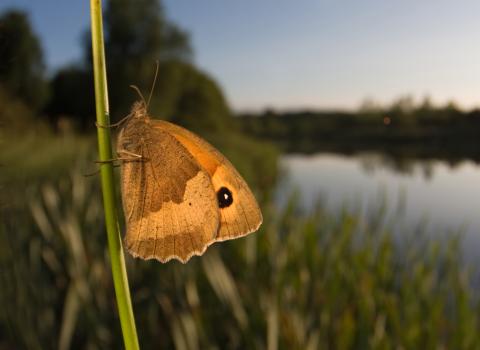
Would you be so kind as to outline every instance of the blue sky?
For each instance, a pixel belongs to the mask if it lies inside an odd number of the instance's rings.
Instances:
[[[419,99],[428,94],[438,105],[454,99],[461,107],[470,108],[480,105],[480,22],[480,0],[362,0],[247,0],[237,1],[215,0],[164,0],[167,16],[191,34],[196,64],[213,76],[222,86],[232,107],[239,110],[273,107],[279,109],[307,107],[334,108],[356,108],[366,96],[387,104],[400,95],[410,94]],[[0,10],[13,6],[25,9],[29,12],[35,29],[42,39],[48,65],[52,69],[81,58],[80,42],[82,33],[89,24],[89,1],[31,0],[1,0]]]

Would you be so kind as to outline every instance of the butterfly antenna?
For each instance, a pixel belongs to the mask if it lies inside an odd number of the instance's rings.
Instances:
[[[140,97],[143,102],[145,106],[148,106],[141,92],[138,87],[134,85],[130,85],[130,87],[136,91]]]
[[[158,75],[159,69],[159,62],[157,59],[156,63],[156,67],[154,79],[152,83],[152,84],[149,96],[147,102],[146,107],[147,105],[147,110],[150,103],[153,93],[156,83]]]

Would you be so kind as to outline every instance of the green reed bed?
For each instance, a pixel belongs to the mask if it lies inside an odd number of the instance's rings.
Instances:
[[[389,230],[347,211],[337,215],[318,209],[307,215],[300,213],[293,199],[281,212],[264,206],[265,222],[260,231],[244,239],[212,246],[203,258],[194,258],[188,265],[147,263],[127,258],[127,262],[139,336],[145,348],[201,349],[206,348],[310,349],[327,348],[436,348],[467,349],[479,347],[479,304],[470,286],[468,273],[462,265],[457,239],[443,241],[410,235],[408,239],[392,235]],[[0,348],[25,347],[30,349],[51,348],[121,348],[123,343],[117,314],[113,312],[115,300],[104,231],[100,196],[96,179],[86,180],[74,170],[72,176],[55,185],[45,184],[31,189],[25,208],[5,209],[0,228],[0,296],[4,308],[0,314]]]

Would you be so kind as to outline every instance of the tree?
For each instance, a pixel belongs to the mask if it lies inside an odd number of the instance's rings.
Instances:
[[[149,114],[173,121],[198,131],[207,129],[211,131],[224,128],[231,115],[223,94],[217,84],[206,74],[195,68],[190,61],[192,55],[188,35],[166,19],[159,0],[110,0],[107,4],[105,12],[105,44],[109,87],[110,113],[112,122],[117,121],[128,114],[134,101],[139,98],[129,85],[136,85],[144,95],[149,95],[155,71],[155,62],[159,61],[159,71],[158,78],[149,107]],[[56,115],[63,114],[75,116],[78,125],[84,128],[93,125],[87,122],[94,113],[90,34],[86,35],[84,47],[84,64],[63,69],[56,74],[52,81],[53,96],[49,104],[48,111],[54,121]]]
[[[390,107],[390,111],[394,113],[397,113],[401,115],[409,115],[413,113],[415,109],[415,103],[413,97],[409,95],[405,95],[398,98],[394,101]]]
[[[137,85],[141,91],[149,91],[153,76],[155,61],[179,60],[188,61],[191,56],[188,35],[167,20],[160,2],[156,0],[110,0],[107,5],[105,13],[105,39],[111,113],[115,120],[122,117],[136,98],[128,86],[132,84]]]
[[[39,110],[43,105],[46,100],[47,94],[47,84],[45,78],[45,65],[43,59],[43,54],[39,40],[31,28],[28,17],[23,11],[11,10],[4,13],[0,18],[0,83],[6,91],[13,96],[23,100],[32,110]]]
[[[216,83],[209,77],[205,73],[201,72],[190,64],[176,61],[170,61],[161,65],[160,76],[158,84],[158,93],[154,96],[154,100],[157,104],[158,110],[163,117],[190,129],[198,131],[220,131],[226,128],[230,116],[230,112],[222,92]]]
[[[75,116],[76,126],[84,130],[89,127],[93,127],[93,116],[95,112],[95,105],[93,85],[93,77],[88,70],[72,65],[61,69],[55,74],[50,83],[52,96],[47,106],[46,111],[52,124],[56,125],[59,117],[64,116]]]
[[[360,114],[378,114],[382,113],[384,108],[382,107],[380,103],[369,97],[367,97],[362,101],[358,110]]]

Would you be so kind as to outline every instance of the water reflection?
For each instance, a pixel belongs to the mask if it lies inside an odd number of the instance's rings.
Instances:
[[[282,163],[287,175],[277,194],[277,200],[281,205],[293,190],[297,190],[301,193],[302,205],[307,210],[317,203],[319,198],[328,209],[337,211],[344,207],[367,215],[377,210],[386,204],[386,220],[393,225],[396,232],[401,231],[427,221],[428,232],[440,235],[463,231],[465,235],[464,241],[465,252],[468,257],[478,258],[480,219],[478,212],[480,197],[480,188],[477,184],[480,178],[480,166],[470,161],[463,161],[454,164],[435,160],[424,160],[400,162],[378,154],[368,154],[349,156],[322,153],[314,155],[287,155],[283,157]]]
[[[431,179],[433,175],[435,161],[428,160],[399,159],[380,154],[368,153],[355,156],[357,157],[365,173],[372,174],[377,170],[385,168],[397,173],[408,175],[413,175],[417,172],[426,179]],[[458,166],[458,163],[453,164],[449,163],[443,163],[452,168]]]

